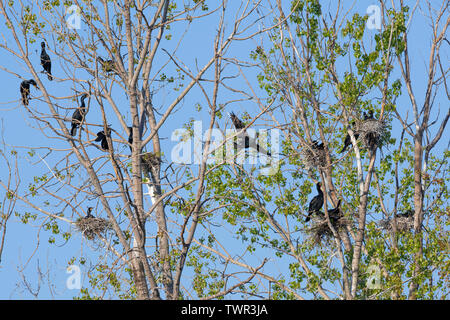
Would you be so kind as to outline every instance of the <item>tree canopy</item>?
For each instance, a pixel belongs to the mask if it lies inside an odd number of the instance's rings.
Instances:
[[[324,0],[264,1],[172,1],[168,0],[0,2],[1,38],[2,116],[0,227],[0,268],[16,260],[8,250],[15,242],[34,249],[14,272],[26,296],[56,296],[59,290],[39,291],[44,277],[74,299],[448,299],[449,241],[448,163],[449,69],[447,29],[450,22],[448,1],[380,1],[375,5]],[[42,272],[39,262],[45,247],[64,267],[48,262]],[[22,239],[11,230],[18,229],[30,232]],[[30,273],[34,260],[39,267]]]

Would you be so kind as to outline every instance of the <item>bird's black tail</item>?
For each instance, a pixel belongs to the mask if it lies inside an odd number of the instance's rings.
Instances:
[[[75,136],[77,130],[77,126],[73,124],[72,125],[71,130],[70,134],[72,135],[70,136]]]
[[[310,211],[309,211],[307,216],[304,221],[305,222],[306,222],[310,221],[312,213],[314,212]]]
[[[48,77],[48,80],[52,81],[53,79],[53,77],[50,72],[47,73]]]

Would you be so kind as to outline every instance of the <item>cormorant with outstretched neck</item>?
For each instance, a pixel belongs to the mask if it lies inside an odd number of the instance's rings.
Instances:
[[[53,78],[51,72],[51,62],[50,58],[45,49],[45,42],[41,42],[41,56],[40,54],[41,65],[43,66],[44,70],[47,74],[48,78],[50,81],[54,79]]]
[[[87,214],[85,218],[94,218],[94,217],[91,213],[93,209],[93,207],[88,207]]]
[[[344,141],[344,145],[340,152],[338,153],[342,153],[352,144],[351,142],[351,138],[349,134],[347,132],[347,134]],[[355,126],[355,121],[353,121],[351,122],[352,130],[354,130]],[[357,140],[359,136],[359,134],[355,132],[354,133],[355,140]]]
[[[22,102],[25,106],[28,106],[30,97],[30,84],[35,86],[37,90],[38,89],[39,89],[34,79],[29,79],[31,80],[25,80],[21,82],[20,87],[20,91]]]
[[[236,129],[236,130],[240,130],[244,128],[245,128],[245,124],[232,112],[230,115],[232,121]]]
[[[86,109],[84,100],[89,95],[87,94],[83,94],[80,99],[81,103],[80,107],[76,109],[72,116],[71,129],[71,136],[75,136],[77,129],[81,124],[83,120],[86,113]]]
[[[316,185],[316,188],[318,193],[310,202],[308,210],[308,215],[305,220],[305,223],[309,221],[312,214],[321,213],[320,210],[322,208],[324,200],[323,195],[323,193],[321,189],[321,184],[319,181]]]
[[[101,140],[101,148],[104,150],[109,150],[109,147],[107,139],[107,135],[105,135],[105,133],[103,130],[97,133],[97,139],[96,137],[95,142],[100,142]],[[110,136],[110,133],[108,129],[108,136]]]

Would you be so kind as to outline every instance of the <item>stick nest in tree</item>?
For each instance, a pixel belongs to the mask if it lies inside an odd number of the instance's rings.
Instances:
[[[79,232],[80,232],[89,240],[94,240],[98,236],[103,234],[107,231],[112,229],[112,225],[109,221],[102,218],[90,217],[84,217],[78,219],[75,224]]]
[[[313,224],[311,228],[307,231],[312,239],[316,245],[320,245],[323,240],[327,241],[333,238],[334,236],[332,231],[328,225],[328,223],[325,217],[313,217],[312,220]],[[342,217],[336,220],[331,219],[330,221],[332,225],[336,232],[340,232],[346,229],[347,226],[351,225],[351,221],[346,217]]]
[[[148,152],[141,155],[141,160],[143,168],[144,171],[148,173],[150,172],[152,167],[156,167],[160,166],[161,162],[161,158],[156,154],[152,152]]]
[[[317,149],[312,146],[311,144],[304,146],[303,147],[300,152],[302,156],[302,160],[304,164],[308,167],[325,167],[326,165],[326,159],[325,150],[323,149]]]
[[[400,217],[396,217],[397,227],[397,231],[400,232],[406,232],[412,230],[414,227],[414,216],[406,217],[398,216]],[[382,229],[389,232],[393,232],[394,228],[394,219],[390,218],[379,221]]]
[[[368,148],[374,148],[381,147],[386,134],[386,123],[382,120],[372,119],[368,119],[358,123],[357,130],[358,133],[365,146]]]

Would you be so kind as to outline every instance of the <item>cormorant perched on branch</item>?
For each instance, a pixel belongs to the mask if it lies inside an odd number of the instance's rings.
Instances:
[[[316,185],[316,188],[318,193],[310,202],[308,210],[308,215],[306,219],[305,218],[305,222],[309,222],[311,215],[315,213],[319,213],[321,208],[322,208],[324,200],[323,195],[323,193],[321,189],[321,184],[319,181]]]
[[[318,150],[324,150],[324,144],[322,143],[319,144],[317,140],[313,140],[312,143],[312,145],[311,145],[313,149]]]
[[[25,80],[21,82],[20,86],[20,90],[22,101],[22,103],[26,106],[28,106],[30,97],[30,84],[34,85],[36,88],[37,89],[39,90],[37,84],[34,79],[29,79],[31,80]]]
[[[328,213],[330,220],[334,223],[342,217],[342,214],[340,210],[341,199],[340,198],[337,205],[335,208],[328,210]]]
[[[40,57],[41,63],[42,67],[43,65],[44,70],[47,74],[48,78],[50,81],[54,79],[53,78],[51,74],[51,62],[50,58],[45,49],[45,42],[41,42],[41,48],[42,48]]]
[[[244,128],[245,128],[245,124],[232,112],[230,115],[232,121],[236,129],[236,130],[240,130]]]
[[[271,153],[260,146],[258,142],[259,136],[258,132],[256,132],[256,136],[254,139],[250,137],[244,128],[245,128],[245,124],[232,112],[230,115],[232,121],[237,131],[244,129],[243,133],[244,135],[244,148],[247,149],[251,147],[251,146],[255,148],[258,152],[260,152],[269,156],[271,156]],[[237,149],[239,144],[235,142],[234,145],[235,149]],[[242,138],[240,135],[237,137]]]
[[[101,140],[101,148],[104,150],[109,150],[109,147],[107,139],[107,134],[106,136],[103,130],[97,133],[97,139],[96,137],[95,142],[100,142]],[[108,136],[110,136],[110,133],[108,129]]]
[[[80,99],[81,103],[80,107],[75,110],[72,116],[71,129],[71,136],[75,136],[77,129],[81,124],[83,120],[86,113],[85,103],[84,101],[88,94],[83,94]]]
[[[97,57],[97,59],[100,63],[102,65],[102,69],[104,72],[109,73],[115,71],[115,64],[114,60],[106,60],[106,61],[100,57]]]
[[[343,147],[339,153],[344,153],[347,148],[348,147],[352,144],[351,142],[351,138],[349,134],[347,132],[347,134],[344,141],[344,145]],[[355,126],[355,121],[353,121],[351,122],[352,130],[354,130]],[[359,136],[359,134],[355,132],[354,133],[355,140],[357,140]]]
[[[368,115],[366,115],[365,111],[364,113],[364,120],[374,119],[373,110],[369,110]]]
[[[397,214],[396,213],[396,217],[403,217],[407,218],[415,216],[414,215],[414,211],[415,210],[409,209],[403,213]]]
[[[128,142],[130,145],[129,144],[130,150],[132,152],[133,136],[133,129],[132,127],[128,127],[129,133]]]
[[[93,209],[93,207],[88,207],[87,214],[85,218],[94,218],[94,217],[91,213]]]
[[[366,135],[366,139],[368,147],[372,150],[374,150],[377,146],[378,141],[378,137],[376,133],[374,132],[368,132]],[[365,120],[369,120],[374,119],[373,112],[372,110],[369,110],[368,115],[363,119]]]

